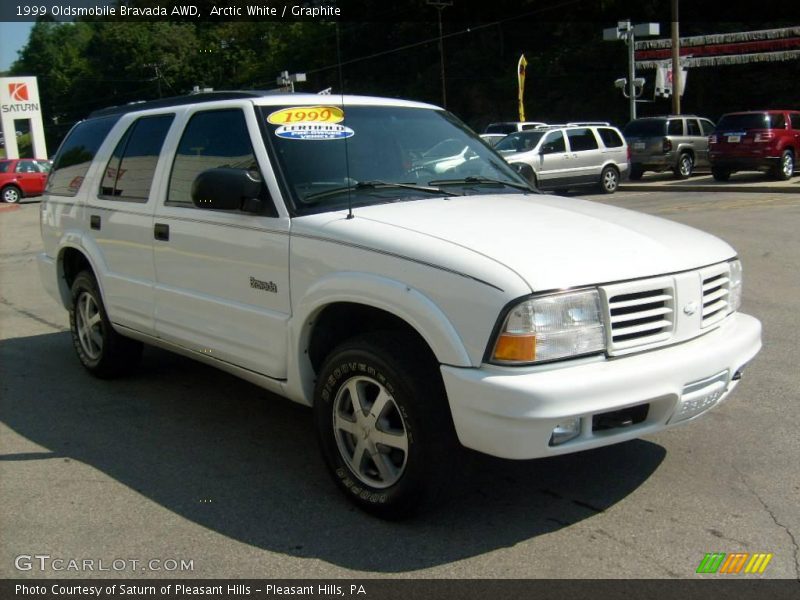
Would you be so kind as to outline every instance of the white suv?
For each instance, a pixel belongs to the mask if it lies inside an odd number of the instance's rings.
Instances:
[[[743,274],[734,250],[718,238],[672,222],[583,200],[541,195],[454,116],[432,105],[391,99],[227,92],[208,94],[102,110],[75,126],[59,148],[40,210],[44,250],[38,261],[45,287],[69,312],[75,351],[86,369],[103,378],[123,373],[135,365],[143,342],[179,352],[313,407],[321,448],[333,478],[351,501],[376,514],[394,519],[435,500],[451,472],[457,444],[499,457],[522,459],[551,456],[613,444],[687,422],[725,399],[761,346],[759,321],[739,312]],[[463,153],[428,152],[443,141]]]
[[[542,190],[558,190],[563,191],[578,187],[595,187],[604,193],[613,193],[617,190],[619,183],[628,171],[630,156],[629,147],[618,129],[607,124],[597,125],[587,123],[546,126],[510,134],[496,144],[495,148],[511,164],[523,167],[522,171],[532,183]]]

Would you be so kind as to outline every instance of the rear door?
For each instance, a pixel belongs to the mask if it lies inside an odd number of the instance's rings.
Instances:
[[[173,157],[169,176],[165,181],[152,230],[156,276],[156,329],[159,337],[193,351],[278,379],[286,377],[287,326],[290,310],[288,259],[290,221],[287,214],[280,215],[270,199],[262,214],[232,210],[213,210],[194,207],[191,195],[193,182],[200,173],[212,168],[223,167],[246,170],[253,179],[266,175],[274,182],[266,157],[266,152],[252,105],[238,101],[226,103],[225,108],[209,109],[201,105],[186,110],[180,134],[173,139],[174,146],[167,151]]]
[[[590,128],[566,129],[568,148],[571,162],[570,167],[570,183],[579,184],[585,184],[599,181],[600,174],[604,160],[594,133]]]
[[[101,149],[105,156],[98,154],[97,160],[105,169],[94,178],[87,179],[85,185],[94,185],[94,189],[87,190],[87,234],[100,250],[104,262],[103,293],[109,314],[113,322],[149,335],[154,335],[153,303],[155,275],[153,261],[152,223],[157,190],[153,182],[162,179],[169,163],[161,157],[161,150],[176,116],[173,112],[142,116],[128,115],[123,117],[109,136],[110,144]]]

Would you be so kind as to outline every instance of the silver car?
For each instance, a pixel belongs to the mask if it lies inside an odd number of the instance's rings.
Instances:
[[[553,126],[512,133],[498,143],[495,149],[511,164],[516,166],[535,185],[542,190],[566,191],[572,188],[589,186],[598,187],[604,193],[614,193],[628,170],[629,160],[628,147],[621,133],[617,128],[607,125],[585,126]]]
[[[716,127],[712,121],[692,115],[666,116],[640,118],[632,121],[624,128],[624,135],[631,149],[631,161],[630,180],[639,180],[645,171],[660,171],[672,170],[677,179],[687,179],[693,174],[695,167],[709,167],[708,154],[708,138]]]

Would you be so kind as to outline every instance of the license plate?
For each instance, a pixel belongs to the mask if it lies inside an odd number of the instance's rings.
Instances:
[[[739,143],[741,140],[741,136],[737,135],[733,136],[728,136],[726,140],[730,143]]]
[[[645,143],[641,142],[635,142],[633,145],[633,149],[636,150],[644,150],[645,148]]]

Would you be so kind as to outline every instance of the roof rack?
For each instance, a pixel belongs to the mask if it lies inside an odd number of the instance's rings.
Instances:
[[[610,126],[610,122],[600,121],[582,121],[578,122],[568,122],[565,126]]]
[[[135,111],[163,108],[175,106],[225,100],[252,98],[288,93],[279,89],[274,90],[215,91],[203,92],[148,101],[138,101],[96,110],[89,114],[88,118],[93,118],[124,114]]]

